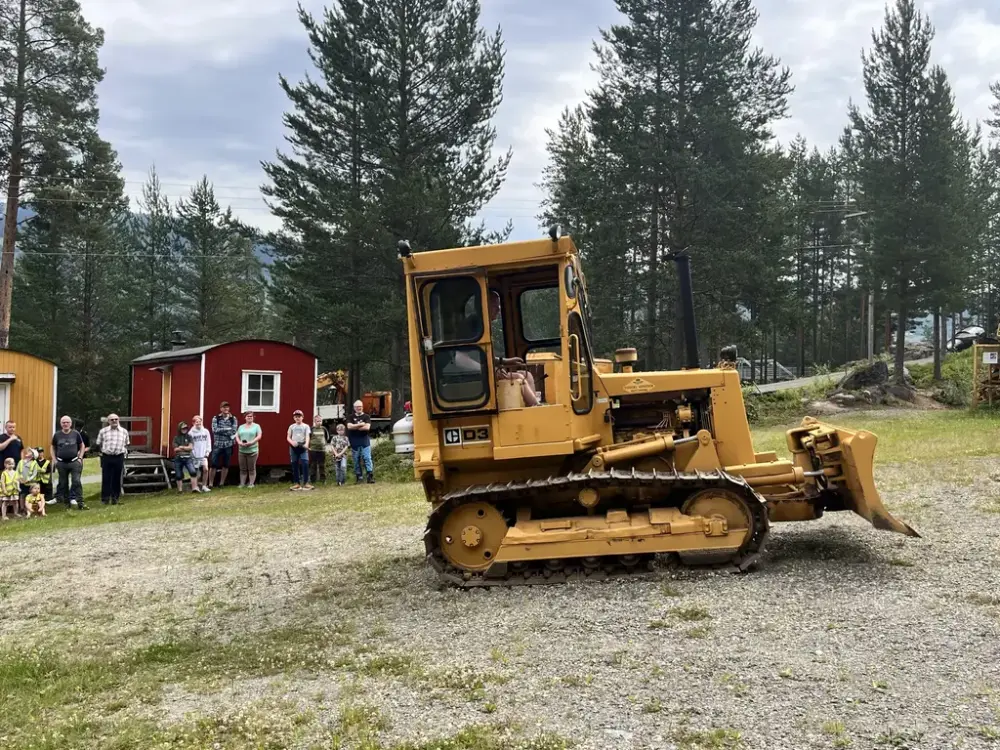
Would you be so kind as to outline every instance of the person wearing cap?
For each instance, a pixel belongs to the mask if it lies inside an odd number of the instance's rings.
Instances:
[[[311,430],[304,422],[304,413],[298,409],[293,412],[293,424],[287,429],[286,440],[289,445],[293,484],[290,490],[312,490],[314,486],[310,483],[309,468],[308,441]]]
[[[192,492],[200,493],[198,486],[198,474],[192,454],[193,448],[193,440],[189,433],[188,423],[181,421],[178,426],[178,432],[173,439],[175,477],[179,494],[183,492],[184,474],[185,470],[190,478]]]
[[[237,418],[230,412],[230,405],[228,401],[222,401],[220,405],[220,412],[211,419],[212,445],[208,483],[210,487],[215,485],[215,477],[217,470],[220,474],[219,487],[225,486],[236,440],[236,435],[239,424]]]
[[[106,504],[118,505],[122,492],[122,480],[124,472],[124,463],[129,441],[129,431],[120,425],[120,418],[116,413],[110,413],[107,418],[107,426],[100,429],[96,439],[96,444],[100,450],[100,464],[102,472],[101,491],[101,504]]]

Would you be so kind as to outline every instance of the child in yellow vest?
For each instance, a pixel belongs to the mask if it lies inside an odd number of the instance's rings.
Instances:
[[[53,495],[51,479],[52,475],[52,467],[50,459],[46,455],[44,449],[38,446],[35,450],[38,468],[37,481],[40,487],[40,492],[46,499],[46,504],[51,505],[57,502]]]
[[[16,516],[21,516],[18,511],[19,491],[17,476],[14,459],[9,457],[4,460],[4,469],[0,475],[0,513],[3,520],[8,520],[8,509],[13,508]]]
[[[31,485],[28,493],[25,498],[27,517],[34,515],[46,516],[45,503],[45,497],[40,491],[40,486],[37,482]]]
[[[38,466],[33,449],[29,447],[25,447],[22,452],[22,458],[18,463],[16,467],[16,472],[18,477],[19,489],[19,512],[23,514],[27,515],[27,509],[25,503],[25,498],[30,491],[31,486],[38,481]]]

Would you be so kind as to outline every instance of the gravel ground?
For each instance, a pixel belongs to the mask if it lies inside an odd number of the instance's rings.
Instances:
[[[645,579],[464,592],[440,587],[422,561],[421,526],[376,527],[361,514],[336,514],[317,524],[264,518],[212,517],[200,522],[115,523],[34,536],[0,545],[0,569],[4,570],[0,645],[20,639],[29,626],[69,644],[102,635],[135,647],[163,640],[164,631],[206,633],[233,641],[288,624],[353,624],[355,636],[330,648],[331,665],[307,675],[249,676],[210,690],[182,683],[167,686],[153,712],[162,722],[177,721],[188,712],[231,711],[265,697],[292,701],[317,712],[317,726],[333,721],[347,700],[378,706],[389,720],[383,742],[447,735],[469,724],[512,720],[569,738],[584,750],[650,748],[996,748],[1000,743],[1000,486],[1000,461],[983,458],[976,483],[952,481],[945,463],[920,488],[884,490],[887,505],[921,532],[921,540],[876,531],[854,515],[834,514],[814,523],[778,525],[758,568],[746,576],[664,568]],[[912,470],[887,467],[876,474],[882,487],[901,487]]]

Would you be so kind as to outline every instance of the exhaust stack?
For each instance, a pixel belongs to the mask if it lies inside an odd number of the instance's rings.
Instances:
[[[695,320],[693,292],[689,258],[686,250],[670,252],[670,256],[676,262],[680,286],[682,319],[686,351],[686,368],[691,369],[700,369],[697,334]]]

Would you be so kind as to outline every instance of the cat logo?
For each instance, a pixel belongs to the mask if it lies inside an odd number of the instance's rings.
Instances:
[[[654,385],[648,381],[641,378],[635,378],[623,387],[623,391],[627,393],[643,393],[653,390]]]

